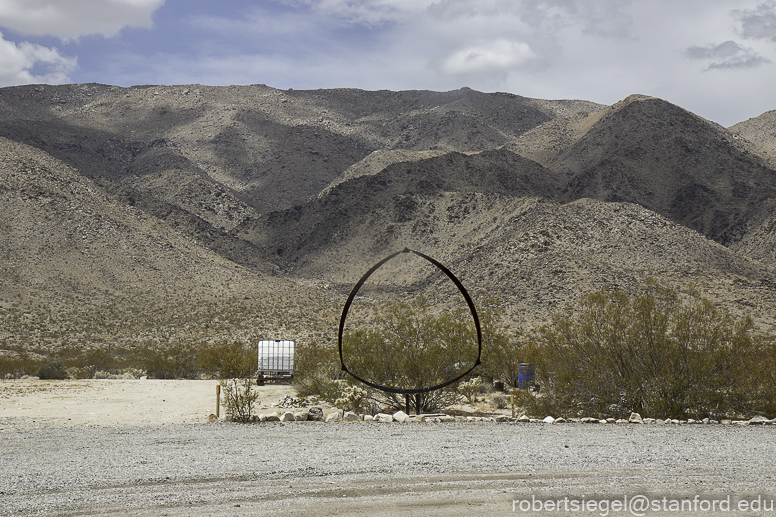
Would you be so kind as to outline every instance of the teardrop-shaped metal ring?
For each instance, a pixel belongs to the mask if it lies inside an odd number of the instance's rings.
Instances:
[[[392,254],[380,261],[364,274],[354,287],[345,303],[340,320],[338,336],[338,346],[342,370],[366,385],[385,392],[400,394],[413,394],[426,393],[441,389],[460,381],[473,371],[481,363],[482,341],[481,327],[476,309],[470,296],[463,285],[449,269],[434,259],[420,252],[406,248],[401,251]],[[476,330],[478,351],[477,357],[472,367],[456,377],[442,383],[430,387],[409,389],[384,386],[368,381],[349,371],[344,361],[342,342],[346,318],[350,307],[357,293],[369,277],[385,263],[403,253],[413,253],[428,261],[444,273],[453,282],[464,297],[474,321]]]

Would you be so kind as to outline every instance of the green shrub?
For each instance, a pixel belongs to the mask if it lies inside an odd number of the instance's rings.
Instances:
[[[360,328],[346,334],[343,340],[343,354],[346,365],[351,372],[368,381],[384,386],[401,389],[416,389],[432,387],[447,382],[472,366],[477,358],[476,334],[470,314],[461,310],[435,314],[425,298],[421,296],[408,303],[388,303],[375,310],[373,318],[374,327],[370,329]],[[408,400],[416,412],[437,411],[457,401],[458,395],[452,386],[436,391],[414,395]],[[384,398],[386,404],[394,408],[404,408],[407,402],[404,395],[392,393],[375,394]]]
[[[252,412],[260,393],[253,391],[253,380],[247,379],[239,379],[223,380],[220,382],[224,396],[224,403],[227,419],[231,421],[242,422],[248,422],[251,420]]]
[[[57,358],[50,361],[40,366],[37,372],[38,377],[43,380],[61,380],[68,379],[69,376],[62,360]]]
[[[734,319],[728,312],[695,294],[690,302],[681,303],[675,291],[662,288],[650,279],[640,295],[631,299],[625,292],[604,290],[582,297],[578,312],[570,309],[555,315],[550,324],[540,329],[538,339],[541,352],[536,354],[537,374],[544,389],[541,397],[522,393],[520,403],[542,413],[565,414],[570,416],[604,414],[623,417],[632,411],[658,418],[719,418],[727,415],[746,414],[753,410],[751,366],[757,352],[752,335],[753,324],[751,318]]]
[[[336,349],[315,344],[297,347],[295,353],[295,369],[293,382],[300,397],[314,396],[333,404],[340,396],[342,389],[340,384],[343,376]]]
[[[210,346],[205,346],[199,351],[198,364],[202,371],[215,378],[248,378],[256,375],[258,367],[257,347],[247,347],[240,343],[222,343]]]
[[[139,352],[141,369],[147,372],[148,377],[159,379],[192,379],[197,378],[200,372],[198,364],[196,351],[191,345],[177,344],[166,348],[156,347],[149,345],[144,346]]]

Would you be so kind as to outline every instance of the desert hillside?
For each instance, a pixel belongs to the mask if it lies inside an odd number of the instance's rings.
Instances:
[[[125,345],[287,337],[304,342],[333,340],[341,306],[354,283],[376,260],[409,246],[445,262],[479,300],[498,299],[514,329],[535,327],[582,294],[607,286],[633,291],[648,277],[683,291],[693,288],[738,314],[751,314],[763,332],[776,326],[776,173],[774,162],[774,111],[725,129],[665,101],[635,94],[609,107],[581,100],[543,100],[463,89],[455,91],[278,90],[264,85],[217,87],[195,85],[119,87],[83,84],[58,86],[25,86],[0,89],[0,348]],[[430,272],[395,265],[385,270],[377,298],[397,292],[442,292],[444,283]]]

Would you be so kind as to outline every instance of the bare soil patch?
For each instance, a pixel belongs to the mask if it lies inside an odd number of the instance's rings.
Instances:
[[[216,392],[217,380],[124,380],[110,379],[100,380],[91,379],[73,381],[13,380],[0,381],[0,418],[22,427],[104,425],[131,425],[199,423],[208,422],[208,415],[216,412]],[[260,393],[258,410],[266,409],[287,395],[296,395],[293,386],[281,384],[269,384],[255,387]]]

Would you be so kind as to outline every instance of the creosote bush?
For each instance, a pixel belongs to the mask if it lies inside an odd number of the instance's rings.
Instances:
[[[776,394],[772,372],[763,366],[762,348],[753,336],[753,323],[750,317],[735,319],[725,310],[693,293],[690,301],[682,303],[676,291],[661,287],[649,279],[638,296],[632,297],[621,291],[604,289],[582,297],[578,311],[571,308],[555,315],[550,323],[540,329],[535,339],[537,372],[543,390],[539,398],[522,391],[519,402],[535,414],[625,416],[632,411],[658,418],[718,418],[730,415],[747,415],[759,408],[765,408]]]
[[[477,356],[477,345],[475,329],[469,311],[458,310],[436,313],[423,296],[418,296],[409,303],[387,303],[376,309],[372,320],[374,324],[371,328],[359,328],[345,334],[343,341],[343,356],[350,371],[362,378],[383,386],[405,389],[420,389],[439,385],[456,377],[473,365]],[[439,390],[414,395],[409,398],[410,408],[418,413],[435,411],[448,406],[457,401],[458,395],[454,388],[450,386]],[[373,395],[381,397],[388,406],[399,409],[406,408],[405,395],[380,392]]]
[[[40,366],[37,372],[37,376],[42,380],[62,380],[70,378],[62,360],[57,358]]]

